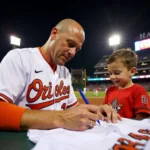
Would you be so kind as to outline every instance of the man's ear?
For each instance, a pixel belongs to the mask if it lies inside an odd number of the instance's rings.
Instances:
[[[137,68],[136,67],[132,67],[131,70],[131,76],[134,76],[136,74],[137,70]]]
[[[54,27],[51,32],[51,39],[54,40],[55,39],[58,32],[57,28],[55,27]]]

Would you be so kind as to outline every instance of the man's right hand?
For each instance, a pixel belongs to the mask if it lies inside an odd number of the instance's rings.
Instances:
[[[96,125],[96,121],[99,119],[98,110],[99,107],[95,105],[92,105],[82,104],[76,107],[72,108],[63,111],[47,110],[26,110],[23,115],[22,117],[21,124],[21,128],[22,130],[33,129],[46,129],[63,128],[67,129],[72,130],[82,131],[92,127]]]
[[[99,105],[101,106],[94,105],[88,104],[90,105],[85,104],[81,104],[81,105],[71,108],[67,110],[62,111],[50,110],[26,110],[23,115],[21,122],[21,128],[24,129],[46,129],[63,128],[71,130],[82,131],[89,129],[96,125],[96,121],[100,119],[105,120],[105,118],[107,118],[106,121],[108,122],[110,121],[115,123],[117,120],[121,120],[121,119],[120,115],[115,112],[111,106],[107,105]],[[103,113],[105,113],[107,117],[105,117],[104,118]]]
[[[82,105],[76,106],[78,107],[71,108],[62,112],[61,117],[62,126],[61,127],[71,130],[75,130],[82,131],[90,128],[96,125],[96,121],[99,119],[98,110],[98,106],[94,105],[80,104]]]

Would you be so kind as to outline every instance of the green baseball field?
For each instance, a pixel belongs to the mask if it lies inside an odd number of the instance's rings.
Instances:
[[[87,91],[85,95],[86,95],[87,98],[95,98],[99,97],[102,98],[103,97],[104,99],[105,95],[105,91],[99,91],[98,96],[95,96],[93,91]],[[81,97],[79,93],[80,92],[75,91],[75,96],[76,94],[77,98],[80,98]],[[148,92],[149,94],[150,96],[150,92]]]
[[[86,94],[85,94],[91,104],[95,104],[99,105],[103,104],[104,99],[105,95],[105,91],[100,91],[98,92],[98,96],[94,95],[94,92],[92,91],[87,91]],[[79,102],[83,104],[85,103],[81,97],[78,91],[75,91],[75,94],[78,99]],[[150,92],[148,92],[148,93],[150,97]]]
[[[105,96],[105,92],[104,91],[100,91],[98,92],[98,96],[94,95],[94,92],[92,91],[87,91],[85,95],[86,95],[87,98],[91,98],[102,97],[104,98]],[[78,91],[75,91],[75,94],[77,98],[80,98],[81,97]]]

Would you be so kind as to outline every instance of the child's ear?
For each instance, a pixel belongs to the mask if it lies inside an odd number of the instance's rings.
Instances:
[[[136,67],[132,67],[131,70],[131,76],[135,75],[137,71],[137,68]]]

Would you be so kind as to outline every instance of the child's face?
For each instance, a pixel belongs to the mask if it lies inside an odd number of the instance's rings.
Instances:
[[[125,88],[131,85],[132,83],[132,76],[133,74],[132,69],[128,70],[128,68],[119,60],[116,61],[112,63],[107,65],[109,74],[110,75],[110,79],[117,87],[121,88]]]

